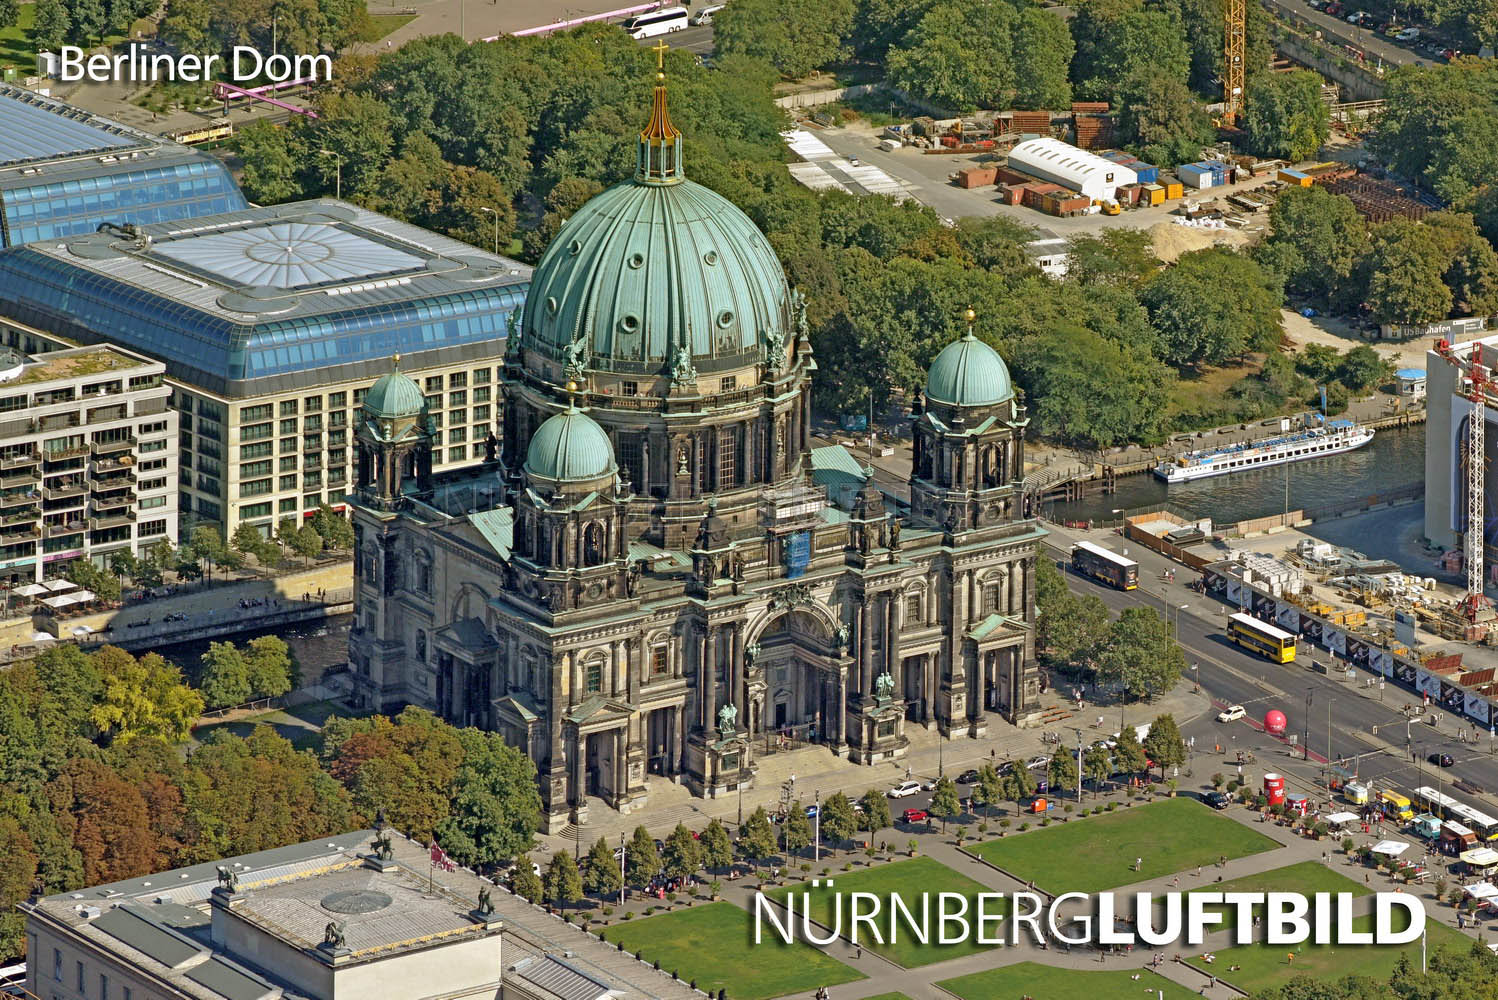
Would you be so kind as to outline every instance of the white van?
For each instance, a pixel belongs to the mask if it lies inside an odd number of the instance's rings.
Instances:
[[[708,25],[712,23],[714,15],[723,9],[726,4],[714,4],[703,8],[691,17],[690,24],[697,26]]]

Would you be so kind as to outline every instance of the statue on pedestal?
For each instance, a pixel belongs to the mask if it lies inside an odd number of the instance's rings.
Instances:
[[[718,727],[721,738],[726,740],[735,736],[737,731],[736,721],[737,717],[737,708],[731,703],[727,703],[720,708],[718,715]]]

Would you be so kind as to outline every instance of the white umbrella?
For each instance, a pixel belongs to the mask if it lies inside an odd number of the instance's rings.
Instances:
[[[44,586],[50,591],[54,593],[58,593],[74,589],[76,588],[76,584],[66,580],[54,579],[55,580],[45,581]]]
[[[37,583],[31,583],[17,589],[16,593],[21,596],[32,597],[50,593],[49,589],[45,585]]]
[[[56,641],[56,638],[50,634],[43,632],[35,632],[32,637],[32,642],[36,643],[43,642],[51,642]]]
[[[1372,849],[1373,853],[1393,857],[1397,857],[1409,848],[1410,844],[1406,843],[1386,840],[1375,844]]]

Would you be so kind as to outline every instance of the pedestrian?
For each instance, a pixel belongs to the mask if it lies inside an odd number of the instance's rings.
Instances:
[[[1289,964],[1293,965],[1293,963],[1295,956],[1293,952],[1289,952],[1287,958]]]
[[[1138,872],[1142,870],[1142,857],[1136,857],[1136,860],[1134,864],[1134,871]]]

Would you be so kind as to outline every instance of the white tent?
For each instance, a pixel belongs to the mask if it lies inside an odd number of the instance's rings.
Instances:
[[[1372,848],[1373,853],[1390,857],[1397,857],[1409,848],[1410,844],[1406,843],[1386,840],[1375,844]]]
[[[1484,868],[1498,866],[1498,852],[1490,848],[1482,847],[1462,852],[1459,857],[1461,861],[1474,868]]]
[[[43,585],[50,591],[54,593],[59,593],[77,588],[75,584],[66,580],[53,579],[55,580],[45,581]]]
[[[98,595],[88,590],[84,589],[75,594],[70,595],[73,599],[75,603],[85,603],[96,599]]]
[[[16,593],[21,596],[32,597],[50,593],[49,588],[42,584],[36,583],[31,583],[17,589]]]
[[[70,595],[55,595],[41,599],[41,603],[50,608],[58,609],[74,603],[74,598]]]
[[[1334,813],[1326,817],[1326,822],[1331,825],[1335,826],[1347,823],[1357,822],[1359,819],[1358,815],[1351,812],[1340,812]]]
[[[1498,895],[1498,888],[1488,882],[1481,882],[1463,887],[1463,891],[1467,896],[1480,900],[1486,900]]]

